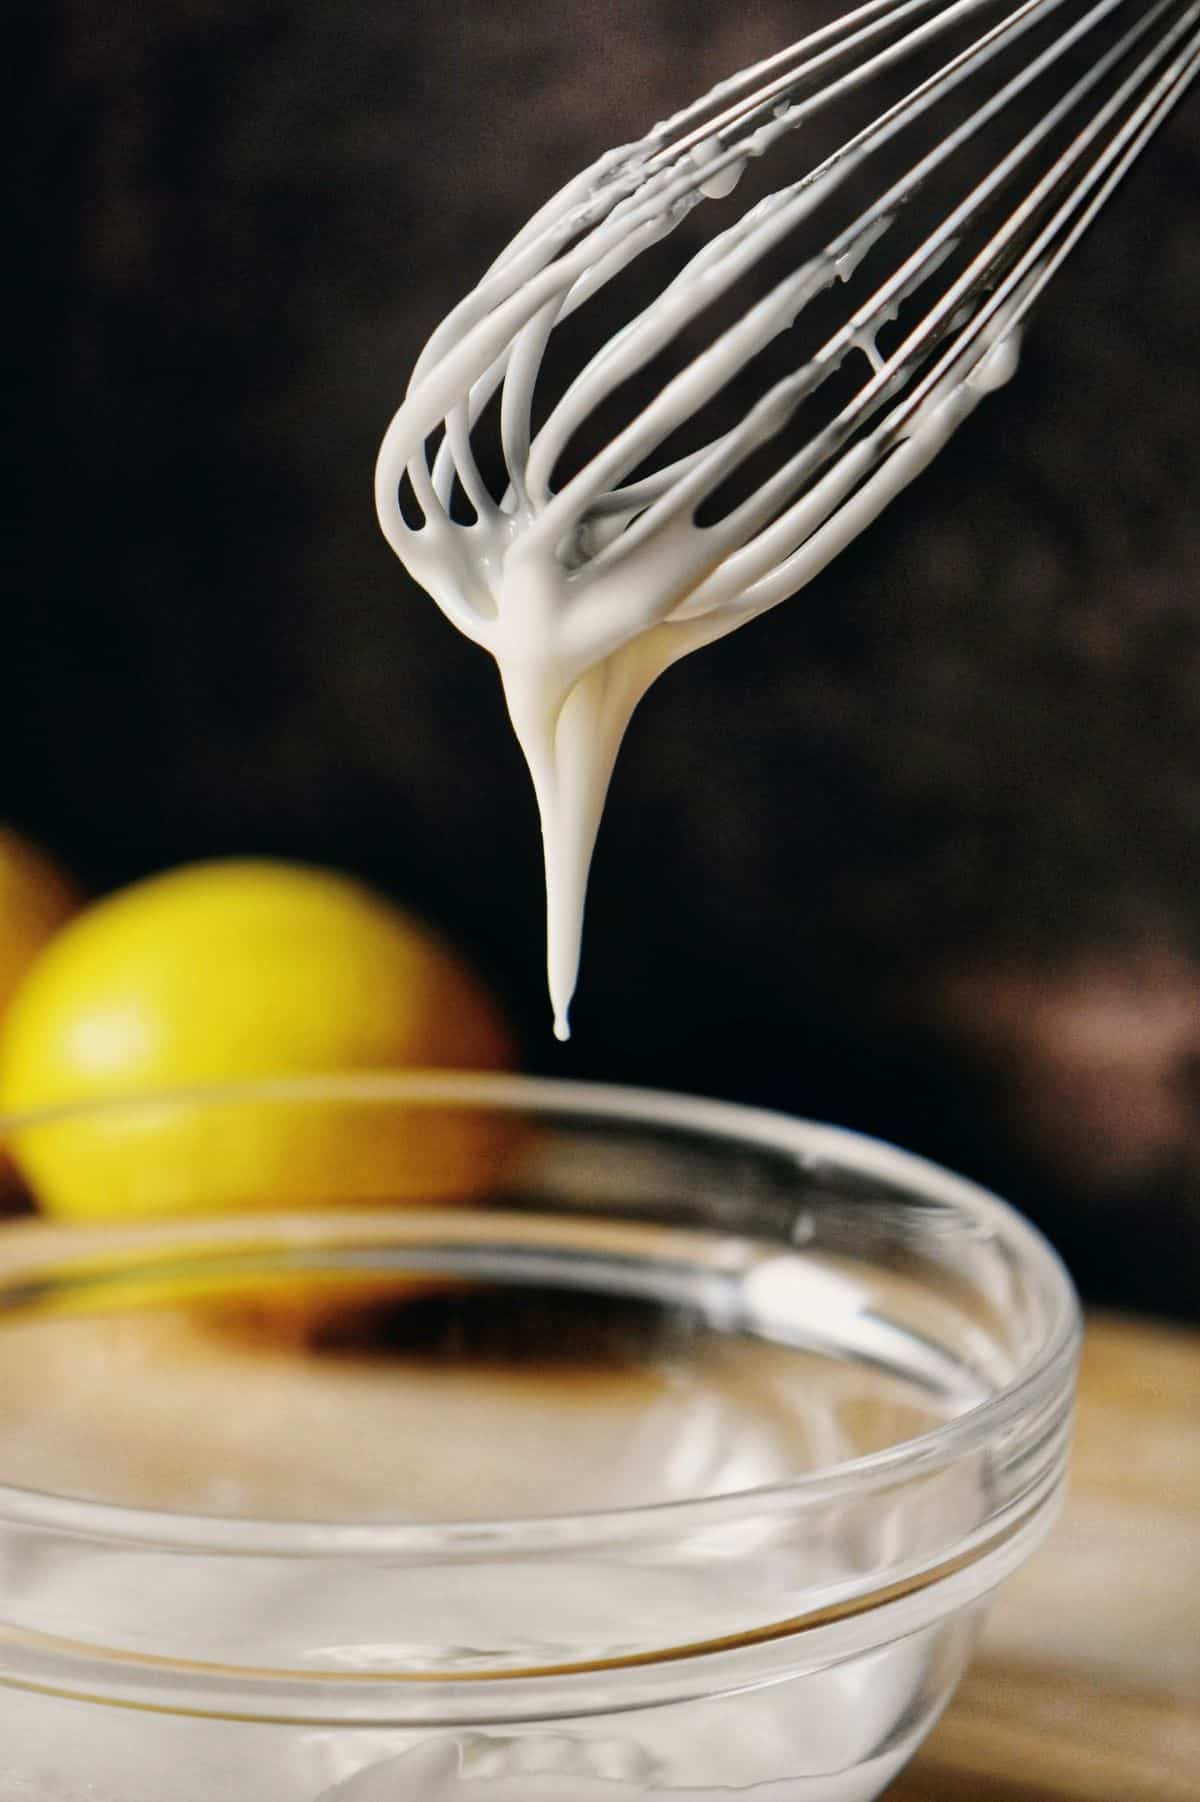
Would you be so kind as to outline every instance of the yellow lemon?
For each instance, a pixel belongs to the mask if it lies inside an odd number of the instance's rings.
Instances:
[[[62,1216],[112,1218],[242,1207],[275,1208],[393,1200],[439,1204],[483,1189],[504,1134],[483,1115],[445,1108],[436,1113],[357,1096],[241,1096],[193,1101],[164,1094],[182,1087],[295,1074],[405,1067],[503,1068],[513,1060],[512,1041],[496,1003],[458,955],[430,930],[364,884],[330,872],[281,862],[244,860],[190,866],[150,879],[93,905],[56,936],[31,969],[9,1009],[0,1047],[0,1107],[11,1114],[55,1104],[131,1098],[127,1104],[28,1126],[13,1133],[13,1150],[41,1206]]]
[[[11,828],[0,827],[0,1025],[25,974],[46,943],[80,907],[82,899],[64,872],[31,841]],[[0,1144],[0,1211],[18,1187],[16,1173]]]
[[[0,1019],[32,962],[45,944],[81,906],[81,898],[65,874],[41,851],[18,832],[0,826]]]

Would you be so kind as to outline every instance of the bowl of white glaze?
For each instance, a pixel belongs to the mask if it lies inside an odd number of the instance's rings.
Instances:
[[[97,1212],[137,1216],[84,1225],[37,1218],[7,1226],[0,1247],[0,1799],[25,1802],[605,1802],[754,1796],[757,1802],[864,1802],[881,1793],[943,1709],[967,1661],[989,1598],[1053,1523],[1068,1453],[1080,1325],[1073,1289],[1051,1248],[1008,1207],[969,1183],[881,1143],[772,1113],[672,1095],[513,1077],[409,1073],[303,1078],[57,1110],[4,1123],[4,1144],[33,1192],[63,1146],[96,1168]],[[322,1179],[303,1209],[280,1210],[268,1178],[281,1142],[301,1146]],[[387,1190],[397,1146],[415,1175]]]

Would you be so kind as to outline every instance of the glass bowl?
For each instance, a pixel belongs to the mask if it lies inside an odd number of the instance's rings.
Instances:
[[[2,1153],[51,1217],[7,1223],[0,1238],[0,1790],[2,1802],[659,1802],[752,1795],[756,1802],[862,1802],[881,1793],[944,1707],[967,1660],[988,1596],[1042,1538],[1056,1513],[1068,1450],[1080,1321],[1070,1282],[1047,1244],[1005,1204],[932,1165],[849,1133],[704,1099],[519,1078],[435,1073],[300,1079],[59,1110],[6,1122]]]

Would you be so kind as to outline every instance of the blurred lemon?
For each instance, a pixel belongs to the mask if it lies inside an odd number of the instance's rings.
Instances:
[[[82,899],[64,872],[39,848],[19,832],[0,825],[0,1026],[10,1002],[26,973],[46,943],[80,907]],[[18,1179],[4,1148],[0,1144],[0,1210],[4,1210],[19,1191]]]
[[[81,906],[81,898],[65,874],[43,852],[15,830],[0,826],[0,1019],[27,970],[47,942]]]
[[[487,1115],[443,1109],[436,1113],[333,1096],[190,1102],[154,1097],[181,1087],[301,1073],[408,1067],[504,1068],[513,1058],[512,1041],[495,1001],[456,953],[428,928],[363,884],[333,873],[281,862],[246,860],[193,865],[144,881],[87,909],[39,956],[11,1004],[0,1045],[0,1107],[12,1113],[54,1105],[130,1097],[129,1103],[22,1129],[14,1135],[14,1152],[42,1207],[61,1216],[109,1218],[242,1207],[274,1208],[392,1200],[434,1204],[480,1191],[489,1180],[503,1135]]]

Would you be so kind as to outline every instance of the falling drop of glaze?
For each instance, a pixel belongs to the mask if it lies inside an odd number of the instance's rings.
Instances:
[[[744,172],[747,160],[746,156],[739,156],[732,159],[700,183],[700,192],[707,198],[717,200],[726,198],[734,192]],[[709,138],[697,145],[692,153],[695,162],[702,167],[714,161],[723,154],[723,147],[717,138]]]

